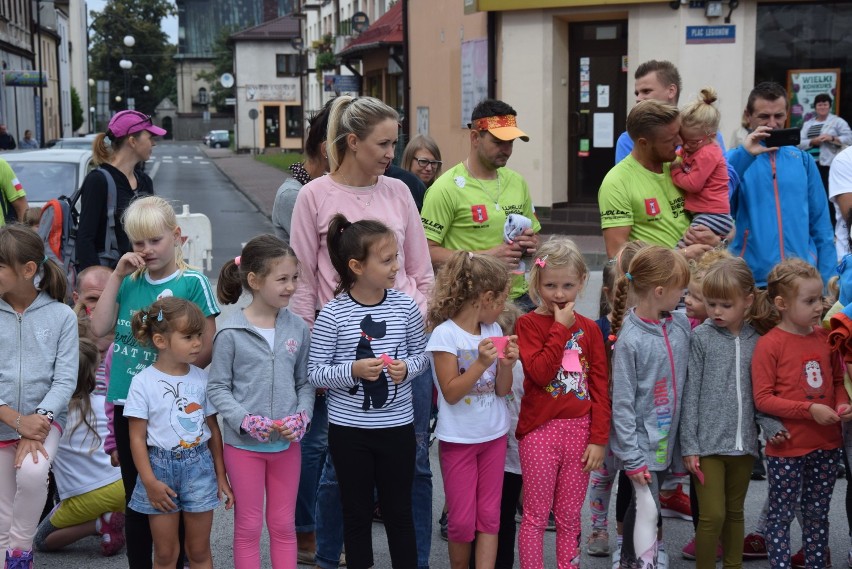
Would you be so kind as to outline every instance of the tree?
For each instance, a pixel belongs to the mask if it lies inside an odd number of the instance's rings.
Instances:
[[[225,105],[225,98],[235,97],[235,87],[224,88],[219,80],[223,73],[233,73],[234,67],[234,45],[229,40],[230,36],[239,29],[235,27],[221,27],[213,46],[213,70],[199,72],[195,78],[208,82],[210,88],[210,106],[215,107],[218,112],[233,113],[234,107]]]
[[[84,115],[79,96],[75,88],[71,87],[72,131],[75,132],[83,125],[84,119]]]
[[[176,46],[169,44],[168,37],[162,30],[161,23],[164,18],[175,13],[175,6],[167,0],[110,0],[100,12],[91,11],[92,20],[89,55],[89,76],[97,80],[108,80],[110,84],[110,108],[116,111],[127,108],[126,98],[131,97],[135,99],[135,109],[151,115],[160,101],[167,96],[176,101],[175,64],[173,58],[176,52]],[[133,62],[132,68],[126,72],[120,68],[119,63],[123,58]],[[126,35],[134,36],[135,44],[128,48],[123,40]],[[154,76],[151,82],[144,80],[147,74]],[[123,99],[119,104],[114,101],[117,95]],[[147,83],[149,91],[143,89]]]

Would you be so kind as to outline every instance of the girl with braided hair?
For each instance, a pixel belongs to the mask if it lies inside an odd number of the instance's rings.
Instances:
[[[511,391],[513,378],[512,369],[519,356],[516,335],[504,336],[497,321],[503,310],[508,296],[510,279],[506,265],[494,257],[460,251],[454,253],[438,272],[429,311],[429,324],[434,330],[425,350],[431,354],[433,374],[438,391],[439,422],[436,431],[440,446],[440,459],[448,512],[448,534],[450,562],[454,569],[468,568],[472,541],[476,538],[476,567],[493,567],[495,563],[500,517],[500,507],[509,418],[507,407],[500,399]]]

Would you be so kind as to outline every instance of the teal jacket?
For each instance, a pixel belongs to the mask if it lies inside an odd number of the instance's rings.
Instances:
[[[825,282],[833,275],[837,259],[832,226],[829,216],[827,196],[816,164],[809,154],[793,146],[780,147],[777,151],[753,156],[741,146],[727,152],[726,158],[738,175],[741,183],[731,193],[731,212],[736,224],[736,235],[729,248],[732,254],[743,257],[751,269],[758,286],[765,286],[768,273],[777,264],[786,258],[800,258],[816,266]]]

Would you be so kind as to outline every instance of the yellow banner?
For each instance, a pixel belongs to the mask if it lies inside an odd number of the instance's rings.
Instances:
[[[663,2],[669,0],[464,0],[465,6],[465,14],[474,11],[502,11],[532,9],[559,8],[583,6],[604,6],[624,4],[634,4],[654,2]]]

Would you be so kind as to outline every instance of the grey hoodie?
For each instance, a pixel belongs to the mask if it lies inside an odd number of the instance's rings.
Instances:
[[[744,324],[739,336],[734,336],[728,329],[714,325],[710,319],[694,329],[691,344],[687,380],[684,388],[680,434],[682,456],[702,456],[743,453],[758,456],[756,420],[768,439],[785,428],[778,420],[755,411],[751,378],[751,360],[759,335],[750,325]]]
[[[613,350],[612,365],[613,390],[612,401],[612,436],[610,440],[611,449],[629,475],[644,470],[659,471],[666,470],[671,462],[677,437],[681,392],[686,376],[689,347],[690,324],[684,313],[676,312],[659,322],[646,321],[637,316],[634,309],[629,309]]]
[[[53,411],[55,423],[64,429],[68,405],[77,383],[79,352],[79,343],[76,316],[70,307],[41,292],[22,314],[17,314],[11,306],[0,298],[0,336],[4,350],[4,357],[0,358],[0,405],[6,405],[23,415],[33,414],[37,408]],[[17,439],[15,428],[0,423],[0,441]]]
[[[310,333],[304,321],[286,309],[280,309],[276,320],[274,350],[270,350],[268,342],[248,321],[241,310],[236,312],[216,331],[208,383],[208,397],[224,420],[224,442],[231,445],[250,446],[263,444],[247,435],[240,432],[240,426],[246,414],[260,415],[273,419],[281,419],[302,410],[312,417],[316,388],[307,381],[307,364],[310,345]],[[278,441],[278,434],[273,434],[271,441]]]

